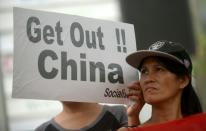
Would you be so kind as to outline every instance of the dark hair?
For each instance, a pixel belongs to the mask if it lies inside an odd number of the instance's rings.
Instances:
[[[194,114],[203,112],[199,99],[191,83],[191,79],[190,72],[181,64],[171,60],[167,58],[161,57],[157,57],[157,58],[165,67],[167,69],[171,72],[181,77],[182,76],[188,75],[190,77],[190,81],[186,87],[183,90],[181,98],[181,110],[182,114],[186,116]]]

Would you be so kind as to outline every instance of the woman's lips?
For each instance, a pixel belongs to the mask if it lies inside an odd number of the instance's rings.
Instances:
[[[153,87],[149,86],[151,87],[145,87],[145,92],[149,92],[157,90],[157,88]]]

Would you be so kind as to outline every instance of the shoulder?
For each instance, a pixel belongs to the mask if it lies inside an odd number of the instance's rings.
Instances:
[[[125,107],[122,105],[104,105],[105,110],[109,111],[113,114],[121,113],[120,114],[126,115],[126,107]]]
[[[123,126],[127,125],[127,120],[128,122],[127,118],[126,107],[122,105],[104,105],[104,109],[108,112],[109,112],[120,122],[121,126]]]
[[[37,127],[34,131],[46,131],[52,129],[56,129],[54,125],[52,124],[52,120],[48,120],[50,121],[45,122]]]

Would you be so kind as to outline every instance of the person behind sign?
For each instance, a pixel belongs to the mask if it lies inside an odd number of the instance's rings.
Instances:
[[[186,51],[179,43],[163,40],[154,43],[150,46],[148,50],[140,50],[134,53],[129,55],[126,59],[127,63],[140,71],[140,80],[134,83],[128,87],[130,91],[128,95],[130,99],[136,101],[137,103],[127,109],[128,117],[128,125],[131,127],[143,126],[161,123],[178,119],[202,112],[202,108],[199,100],[196,94],[192,85],[192,63],[190,57]],[[152,107],[152,111],[151,118],[144,123],[140,125],[138,116],[140,111],[144,104],[144,102],[150,104]],[[120,128],[121,131],[126,130],[125,128]]]
[[[123,126],[127,126],[127,117],[126,108],[123,106],[116,106],[102,105],[95,103],[72,102],[71,102],[62,102],[63,107],[63,111],[61,113],[57,114],[57,116],[50,120],[42,124],[34,130],[37,131],[114,131]]]

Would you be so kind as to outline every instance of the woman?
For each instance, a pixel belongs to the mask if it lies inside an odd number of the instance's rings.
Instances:
[[[134,53],[128,56],[126,60],[130,65],[134,67],[140,71],[140,80],[137,82],[132,84],[129,88],[129,98],[137,102],[133,106],[128,108],[128,125],[133,127],[134,126],[142,126],[156,124],[178,119],[202,112],[202,109],[198,98],[191,83],[192,75],[191,77],[192,69],[192,65],[191,60],[188,54],[185,50],[180,44],[169,41],[158,41],[150,46],[148,50],[141,50]],[[144,104],[144,102],[150,104],[152,107],[152,111],[151,118],[143,124],[139,125],[139,119],[137,116]]]

